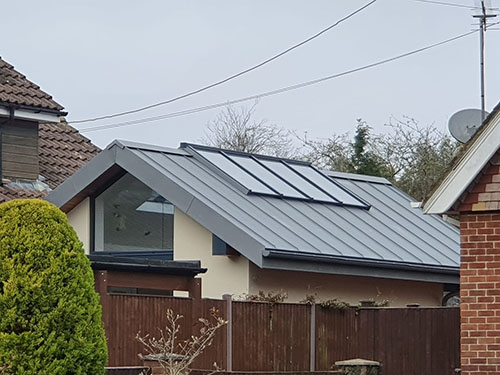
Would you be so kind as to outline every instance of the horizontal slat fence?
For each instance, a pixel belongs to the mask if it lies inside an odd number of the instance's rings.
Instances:
[[[230,307],[230,341],[226,327],[218,331],[213,344],[195,363],[194,368],[212,370],[215,361],[220,369],[236,372],[289,372],[330,371],[336,361],[357,358],[363,358],[382,362],[384,375],[452,375],[459,366],[459,308],[367,308],[331,309],[303,304],[240,302],[221,300],[129,295],[115,295],[111,294],[103,312],[109,346],[109,366],[137,366],[142,364],[136,354],[145,352],[140,343],[134,339],[138,332],[158,337],[158,329],[166,325],[165,312],[168,307],[184,317],[181,323],[181,339],[198,333],[200,328],[199,317],[209,318],[209,310],[213,307],[227,320]]]

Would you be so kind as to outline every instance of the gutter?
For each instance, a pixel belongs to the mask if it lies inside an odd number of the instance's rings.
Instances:
[[[59,117],[63,115],[67,112],[56,111],[52,110],[46,110],[38,109],[33,107],[21,106],[0,102],[0,116],[10,117],[13,116],[13,118],[36,121],[42,122],[46,122],[57,123],[60,121]]]
[[[267,249],[267,247],[262,254],[264,258],[276,259],[297,260],[325,263],[345,265],[384,269],[398,270],[418,272],[437,273],[458,276],[460,268],[451,266],[440,266],[403,262],[379,260],[363,258],[354,258],[342,256],[329,255],[276,249]]]

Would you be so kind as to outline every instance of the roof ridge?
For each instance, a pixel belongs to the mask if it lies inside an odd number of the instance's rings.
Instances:
[[[366,182],[383,184],[388,185],[393,185],[389,180],[383,177],[351,173],[326,170],[320,170],[325,174],[330,177],[338,178],[341,179],[361,181]]]

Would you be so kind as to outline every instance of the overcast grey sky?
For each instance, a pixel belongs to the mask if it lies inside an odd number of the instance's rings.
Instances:
[[[2,37],[0,56],[40,86],[67,109],[69,121],[123,111],[171,98],[224,78],[257,63],[310,36],[368,2],[364,0],[272,0],[130,1],[126,0],[38,1],[3,2],[0,29]],[[310,137],[327,137],[334,133],[353,132],[357,118],[363,118],[378,132],[382,132],[390,117],[412,116],[423,124],[433,123],[444,130],[449,116],[463,108],[479,108],[479,34],[475,33],[465,38],[401,60],[309,87],[260,100],[256,116],[300,133],[307,131]],[[312,42],[257,70],[224,85],[175,103],[131,116],[93,123],[75,125],[79,129],[168,113],[235,99],[330,75],[378,61],[456,36],[474,29],[472,11],[464,8],[423,3],[412,0],[378,0],[375,4]],[[215,109],[197,114],[138,125],[84,134],[101,147],[118,138],[177,147],[180,141],[196,141],[202,137],[207,122],[214,118],[219,110]],[[500,31],[487,31],[486,46],[486,109],[491,110],[500,100]],[[474,6],[473,0],[448,0],[453,3]]]

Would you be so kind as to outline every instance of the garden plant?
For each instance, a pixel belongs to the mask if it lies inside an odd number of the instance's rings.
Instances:
[[[19,375],[103,375],[107,356],[106,341],[102,321],[98,294],[94,290],[93,274],[88,260],[73,228],[69,225],[65,214],[48,202],[37,200],[14,200],[0,205],[0,364],[9,363],[8,373]]]

